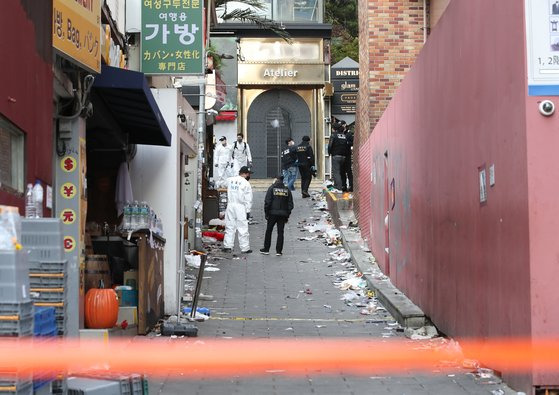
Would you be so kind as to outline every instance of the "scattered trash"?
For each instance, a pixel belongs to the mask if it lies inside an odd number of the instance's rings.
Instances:
[[[325,305],[322,306],[326,308],[328,309],[332,309],[332,306],[330,305],[325,304]]]
[[[355,277],[345,280],[341,283],[340,288],[342,290],[358,290],[366,287],[366,281],[362,278],[358,277]]]
[[[322,328],[326,327],[326,325],[316,325],[316,328]]]
[[[312,290],[309,288],[307,288],[304,292],[309,295],[313,294]]]
[[[491,393],[493,395],[504,395],[505,393],[505,391],[501,389],[496,389],[498,390],[492,390]]]
[[[438,336],[437,329],[433,326],[426,326],[416,329],[410,328],[406,328],[405,333],[404,331],[406,337],[412,340],[424,340],[431,339]]]
[[[464,359],[462,362],[462,366],[467,369],[478,369],[479,367],[479,362],[475,360],[471,359]]]
[[[291,327],[289,327],[284,330],[286,331],[293,331],[293,328]]]
[[[359,295],[354,291],[348,291],[350,292],[346,292],[341,298],[341,300],[346,302],[350,302],[359,298]]]

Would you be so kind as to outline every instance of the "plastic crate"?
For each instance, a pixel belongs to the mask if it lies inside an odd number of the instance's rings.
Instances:
[[[72,377],[67,379],[68,387],[68,395],[121,395],[120,385],[119,382],[89,378],[76,377]]]
[[[56,246],[46,247],[48,246],[40,247],[30,247],[24,246],[24,249],[28,251],[29,255],[29,262],[37,263],[44,261],[63,261],[63,250],[62,245],[60,247]]]
[[[15,395],[33,395],[33,385],[32,381],[4,381],[0,379],[0,394],[8,393]]]
[[[62,272],[66,272],[67,262],[69,261],[60,259],[58,260],[29,260],[29,273],[41,273]]]
[[[48,395],[52,394],[52,379],[47,379],[45,380],[33,381],[33,394],[36,395]]]
[[[29,273],[29,281],[30,287],[35,288],[51,287],[56,288],[62,288],[66,287],[66,280],[67,278],[64,272],[55,272],[51,273]]]
[[[52,394],[61,394],[66,395],[68,391],[67,380],[68,379],[62,378],[58,378],[52,382]]]
[[[22,234],[39,233],[58,233],[62,235],[62,222],[57,218],[21,218]]]
[[[12,315],[25,316],[32,315],[34,310],[33,302],[30,299],[29,301],[21,302],[9,303],[3,302],[5,301],[0,302],[0,316],[8,316]]]
[[[66,289],[61,287],[57,288],[48,288],[40,287],[42,288],[36,287],[38,288],[30,288],[30,293],[31,299],[35,302],[64,302],[66,297]]]
[[[143,379],[141,375],[131,375],[130,378],[130,383],[132,395],[143,395]]]
[[[52,336],[56,336],[58,332],[56,321],[55,311],[55,307],[39,307],[35,309],[34,332],[34,336],[43,336],[47,337]]]
[[[0,251],[0,300],[4,303],[8,302],[12,303],[29,301],[29,274],[26,254],[18,251]]]
[[[0,336],[27,336],[33,334],[33,315],[26,316],[4,316],[0,317]]]

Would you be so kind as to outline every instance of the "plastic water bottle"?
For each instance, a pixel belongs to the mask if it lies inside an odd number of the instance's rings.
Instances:
[[[25,217],[28,218],[35,218],[36,216],[36,208],[34,195],[33,190],[33,186],[30,182],[27,186],[27,188],[25,198]]]
[[[150,209],[147,203],[146,202],[142,202],[140,208],[141,223],[140,227],[144,229],[149,228],[149,215]]]
[[[132,206],[131,224],[131,228],[134,230],[138,229],[140,225],[140,209],[139,205],[137,201],[135,201]]]
[[[123,210],[123,229],[125,230],[129,230],[132,228],[131,225],[131,210],[132,208],[130,202],[126,202],[126,203]]]
[[[44,191],[42,186],[41,185],[40,181],[37,180],[33,188],[33,193],[35,201],[36,213],[36,217],[38,218],[42,218],[43,216],[43,205]]]

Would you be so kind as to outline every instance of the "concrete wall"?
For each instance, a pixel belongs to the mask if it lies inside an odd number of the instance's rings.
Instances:
[[[163,222],[164,236],[166,240],[164,264],[164,290],[165,314],[171,314],[176,313],[177,303],[177,273],[180,256],[180,194],[179,189],[182,184],[182,175],[184,168],[180,162],[181,149],[185,150],[185,142],[191,139],[185,129],[178,127],[177,120],[178,109],[179,105],[184,105],[182,97],[177,89],[152,89],[153,94],[172,135],[172,143],[170,147],[139,145],[137,155],[131,163],[130,170],[135,200],[148,202]],[[191,178],[190,182],[195,184],[195,178]],[[192,207],[194,202],[185,202]]]
[[[559,306],[559,298],[556,281],[559,277],[559,245],[556,240],[559,227],[558,196],[559,165],[556,152],[559,145],[559,119],[557,114],[549,118],[543,117],[538,110],[538,102],[544,99],[551,99],[557,107],[559,102],[557,97],[529,97],[526,103],[527,128],[526,133],[528,159],[528,183],[530,258],[530,296],[532,313],[531,328],[534,337],[557,337],[559,333],[559,318],[557,314],[557,306]],[[559,385],[559,373],[544,373],[536,369],[534,376],[534,385]]]
[[[537,101],[526,97],[526,72],[523,1],[497,0],[452,0],[421,53],[366,143],[360,145],[359,179],[365,181],[368,170],[372,189],[360,189],[360,225],[383,270],[389,274],[395,284],[417,303],[443,332],[456,337],[477,337],[546,335],[559,333],[559,320],[553,312],[558,300],[553,283],[558,274],[557,251],[553,238],[559,225],[556,201],[559,166],[549,161],[558,143],[557,118],[544,119],[537,114]],[[495,186],[488,187],[488,202],[480,205],[479,168],[495,166]],[[531,377],[511,376],[505,366],[491,366],[502,371],[513,386],[528,391]],[[545,375],[535,372],[532,383],[559,384],[559,375]],[[388,232],[385,223],[387,209],[389,213]],[[392,195],[390,185],[393,179],[395,187]]]
[[[0,75],[0,89],[2,93],[0,103],[0,114],[25,133],[25,184],[39,179],[45,184],[52,185],[53,107],[52,44],[51,23],[52,1],[37,2],[29,0],[6,0],[2,2],[0,17],[0,53],[5,54],[2,58],[2,71]],[[13,193],[0,187],[0,204],[18,206],[22,215],[24,212],[24,194]],[[45,210],[43,215],[50,216],[50,210]]]

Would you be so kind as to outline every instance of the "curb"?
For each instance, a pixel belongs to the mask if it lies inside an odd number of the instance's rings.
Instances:
[[[354,218],[353,211],[346,208],[350,206],[346,201],[338,199],[333,193],[327,193],[326,196],[332,219],[342,236],[342,241],[344,246],[351,256],[352,261],[363,275],[370,288],[375,291],[377,297],[383,305],[403,327],[419,328],[430,324],[430,321],[419,307],[412,302],[409,298],[393,285],[390,279],[384,279],[380,278],[381,272],[372,254],[363,250],[361,246],[366,245],[359,232],[355,232],[341,226],[347,226],[351,219]]]

